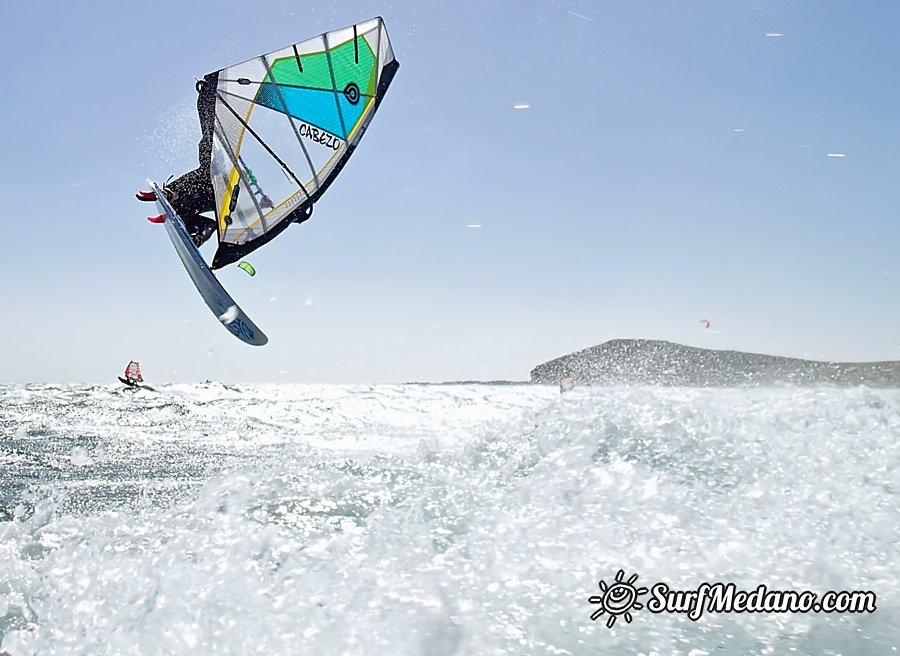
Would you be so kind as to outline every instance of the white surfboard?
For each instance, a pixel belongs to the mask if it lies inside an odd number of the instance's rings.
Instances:
[[[232,334],[245,343],[256,346],[262,346],[268,342],[268,338],[241,309],[220,283],[202,257],[197,247],[189,235],[183,223],[156,183],[149,180],[152,189],[156,194],[158,205],[167,218],[164,225],[179,257],[192,281],[206,304],[217,318]]]

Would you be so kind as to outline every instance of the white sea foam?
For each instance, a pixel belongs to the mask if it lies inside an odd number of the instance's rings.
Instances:
[[[0,496],[7,519],[0,527],[0,653],[21,654],[667,654],[710,653],[885,654],[900,644],[900,501],[900,395],[895,391],[816,389],[798,390],[576,389],[560,397],[555,388],[524,386],[231,386],[214,384],[158,386],[159,392],[102,387],[0,386]],[[707,614],[699,621],[635,609],[630,625],[621,616],[612,630],[589,617],[598,607],[587,602],[622,569],[645,587],[662,580],[677,589],[695,589],[701,582],[735,582],[741,589],[869,590],[878,594],[875,614]]]

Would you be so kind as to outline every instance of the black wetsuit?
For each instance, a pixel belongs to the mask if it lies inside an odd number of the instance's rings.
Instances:
[[[210,169],[212,157],[212,146],[215,117],[215,106],[218,71],[205,76],[197,84],[198,97],[197,108],[202,135],[198,148],[199,167],[166,184],[165,188],[175,210],[184,223],[189,233],[199,245],[206,241],[216,230],[216,223],[214,219],[202,215],[203,212],[215,212],[215,199],[211,179]]]

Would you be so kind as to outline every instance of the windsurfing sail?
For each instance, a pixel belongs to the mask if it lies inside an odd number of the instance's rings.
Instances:
[[[343,168],[367,129],[398,68],[382,18],[378,17],[303,41],[220,70],[205,77],[216,84],[215,119],[210,171],[215,197],[219,244],[212,263],[213,270],[234,263],[278,235],[291,223],[308,220],[314,204]]]
[[[130,361],[125,370],[125,380],[130,384],[143,382],[139,363],[135,361]]]

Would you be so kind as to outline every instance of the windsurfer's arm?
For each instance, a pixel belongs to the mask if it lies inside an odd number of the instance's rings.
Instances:
[[[218,82],[218,72],[214,72],[197,81],[196,88],[198,92],[197,105],[197,110],[201,128],[202,136],[198,146],[198,155],[201,168],[207,170],[211,162],[213,137],[215,118],[215,110],[216,90]]]

